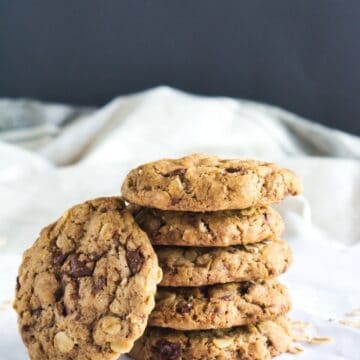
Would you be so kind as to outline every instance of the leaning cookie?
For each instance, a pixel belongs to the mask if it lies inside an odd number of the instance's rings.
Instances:
[[[122,186],[122,194],[129,202],[146,207],[151,207],[164,210],[187,211],[214,211],[264,206],[281,201],[288,195],[297,195],[302,192],[302,185],[300,180],[293,172],[271,163],[249,160],[223,160],[216,157],[212,157],[196,154],[178,159],[165,159],[145,164],[131,171],[127,176]]]
[[[156,297],[156,304],[149,321],[150,326],[164,327],[179,330],[196,330],[221,329],[251,324],[267,320],[272,320],[287,313],[291,307],[291,302],[286,287],[275,280],[221,284],[204,287],[180,288],[159,288]]]
[[[143,336],[136,342],[134,347],[130,353],[131,357],[136,360],[151,360],[155,359],[164,360],[204,360],[202,359],[213,360],[246,359],[250,360],[268,360],[288,350],[292,342],[292,337],[289,322],[286,318],[282,317],[272,321],[268,321],[252,325],[223,330],[216,330],[194,331],[183,332],[174,330],[154,328],[148,328]]]
[[[248,245],[242,245],[226,247],[202,247],[181,247],[159,246],[155,249],[159,260],[159,264],[163,271],[163,279],[160,285],[165,286],[201,286],[222,283],[260,280],[275,277],[285,272],[291,263],[292,259],[292,255],[289,245],[285,242],[281,240],[276,240],[272,241],[266,240],[259,243]]]
[[[56,222],[42,230],[41,234],[32,247],[25,252],[19,272],[14,306],[18,314],[19,329],[31,359],[117,359],[119,355],[130,350],[135,340],[141,336],[146,326],[148,317],[153,308],[156,285],[161,280],[161,273],[156,256],[147,236],[138,226],[120,198],[98,198],[73,207],[69,210]]]
[[[271,207],[262,207],[240,210],[234,210],[200,213],[163,211],[150,208],[141,208],[134,210],[135,214],[135,219],[140,226],[148,235],[153,245],[199,246],[209,247],[213,246],[222,247],[241,244],[249,244],[259,242],[266,239],[275,239],[280,236],[284,228],[284,223],[279,213]]]

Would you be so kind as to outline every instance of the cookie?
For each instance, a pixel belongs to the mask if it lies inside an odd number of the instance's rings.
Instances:
[[[277,276],[285,272],[290,264],[292,259],[291,250],[287,243],[281,240],[266,240],[255,244],[226,247],[200,248],[158,246],[156,249],[160,266],[163,271],[163,278],[161,286],[201,286],[219,283],[236,282],[258,280],[263,280]]]
[[[155,253],[147,236],[138,226],[120,198],[100,198],[72,207],[56,222],[43,229],[33,246],[25,252],[19,271],[14,307],[18,314],[19,329],[32,360],[57,359],[117,359],[119,354],[128,352],[136,339],[140,337],[145,329],[148,317],[153,308],[156,285],[161,280],[161,273]]]
[[[249,244],[259,242],[266,239],[275,239],[280,236],[284,228],[284,223],[279,213],[270,207],[262,207],[260,208],[252,208],[241,210],[233,210],[201,213],[181,212],[164,211],[148,208],[142,208],[135,214],[135,219],[140,226],[148,235],[151,241],[154,245],[203,246],[208,247],[215,246],[219,247],[242,244]]]
[[[149,326],[165,327],[180,330],[196,330],[219,329],[251,324],[275,319],[289,311],[291,307],[291,302],[286,287],[275,280],[270,280],[259,282],[248,282],[221,284],[204,287],[180,288],[159,288],[156,297],[156,305],[150,317]]]
[[[151,207],[164,210],[187,211],[213,211],[265,206],[282,200],[288,195],[297,195],[302,192],[302,185],[300,179],[291,171],[270,163],[250,160],[223,160],[216,157],[212,157],[196,154],[178,159],[165,159],[145,164],[131,171],[127,176],[122,186],[122,194],[129,202],[146,207]]]
[[[253,325],[223,330],[211,330],[183,332],[174,330],[155,328],[148,328],[143,336],[136,343],[129,355],[135,360],[227,360],[231,359],[252,360],[268,360],[272,357],[278,355],[287,351],[292,343],[292,336],[288,319],[282,317],[274,321],[268,321]]]

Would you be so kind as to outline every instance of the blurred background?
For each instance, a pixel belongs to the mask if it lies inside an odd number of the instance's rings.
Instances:
[[[128,0],[86,1],[2,0],[0,6],[0,97],[23,97],[88,106],[102,106],[115,96],[134,92],[162,84],[199,94],[239,97],[276,105],[323,124],[360,135],[360,102],[358,98],[360,91],[360,43],[358,39],[360,27],[360,2],[353,0],[343,1],[331,0],[303,1],[234,0],[218,1],[212,0],[134,1]]]

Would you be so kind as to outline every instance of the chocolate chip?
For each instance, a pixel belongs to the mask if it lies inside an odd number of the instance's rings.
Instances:
[[[189,313],[191,309],[191,305],[188,303],[179,303],[176,308],[177,313],[182,314]]]
[[[269,348],[273,346],[273,342],[268,338],[266,342],[266,346]]]
[[[95,280],[93,285],[92,294],[95,295],[101,290],[102,290],[105,285],[106,285],[107,281],[106,277],[104,276],[100,276],[99,278]]]
[[[92,269],[86,266],[86,262],[82,261],[79,260],[76,256],[77,255],[72,255],[70,258],[70,269],[67,273],[70,277],[75,278],[83,277],[92,275]]]
[[[265,220],[265,221],[269,221],[269,214],[265,212],[263,215]]]
[[[182,176],[186,173],[186,169],[182,168],[177,168],[179,169],[176,169],[165,174],[164,173],[164,177],[181,176]]]
[[[63,297],[63,293],[64,293],[62,288],[58,288],[55,292],[54,295],[55,299],[57,302]]]
[[[240,173],[241,175],[246,173],[246,169],[242,167],[229,167],[225,169],[226,172],[231,173]]]
[[[19,276],[17,276],[16,279],[16,291],[19,291],[21,286],[20,285]]]
[[[178,269],[174,267],[170,266],[166,264],[163,264],[162,266],[163,272],[170,275],[174,275],[178,273]]]
[[[245,282],[240,283],[238,288],[239,294],[243,296],[247,294],[252,286],[253,284],[250,282],[245,281]]]
[[[199,221],[196,215],[189,215],[185,218],[187,223],[188,224],[193,227],[195,228],[198,227]]]
[[[76,301],[80,299],[79,290],[79,282],[75,279],[74,278],[71,282],[73,288],[73,292],[71,294],[71,298]]]
[[[23,325],[22,327],[22,331],[27,332],[31,329],[31,326],[29,325]]]
[[[71,313],[70,309],[68,309],[65,305],[63,301],[56,303],[55,306],[56,309],[58,314],[64,317],[65,317]]]
[[[139,272],[140,271],[145,260],[144,256],[140,250],[136,249],[137,250],[127,250],[126,255],[127,262],[131,272],[133,275]]]
[[[179,360],[181,357],[181,348],[180,344],[170,342],[166,340],[162,339],[161,339],[156,342],[156,344],[151,349],[153,355],[153,359],[156,360]]]
[[[62,252],[58,250],[59,251],[55,251],[53,258],[53,261],[54,265],[61,266],[64,262],[67,256],[67,255],[62,253]]]
[[[181,198],[178,198],[175,197],[171,198],[171,205],[175,205],[179,203],[181,200]]]
[[[40,315],[42,311],[42,309],[41,308],[37,308],[35,309],[31,309],[30,312],[32,316],[36,317],[40,316]]]

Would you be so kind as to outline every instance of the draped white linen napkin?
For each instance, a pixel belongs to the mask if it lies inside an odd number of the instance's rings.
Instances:
[[[251,102],[222,98],[209,98],[193,96],[163,87],[142,93],[118,98],[97,111],[78,111],[72,121],[61,121],[61,108],[48,112],[41,124],[36,124],[36,133],[31,127],[2,131],[0,138],[7,141],[0,143],[0,359],[26,359],[26,351],[17,332],[15,314],[10,305],[13,295],[16,274],[23,250],[31,245],[42,227],[58,218],[66,208],[81,201],[98,196],[119,194],[120,185],[129,169],[146,161],[198,152],[227,157],[259,158],[277,162],[292,169],[302,176],[305,187],[304,196],[288,199],[278,206],[285,219],[287,228],[284,237],[292,245],[295,261],[288,273],[281,277],[290,288],[294,306],[292,317],[310,322],[312,335],[332,337],[333,341],[322,345],[305,345],[305,352],[297,358],[310,360],[360,359],[360,333],[358,329],[340,324],[341,319],[349,319],[355,324],[357,319],[345,316],[353,309],[360,307],[360,216],[360,168],[359,164],[360,140],[356,137],[314,124],[282,110]],[[280,359],[292,359],[293,355],[285,354]],[[57,120],[52,122],[50,114],[55,114]],[[42,114],[45,105],[39,104]],[[52,131],[47,132],[50,122]]]

